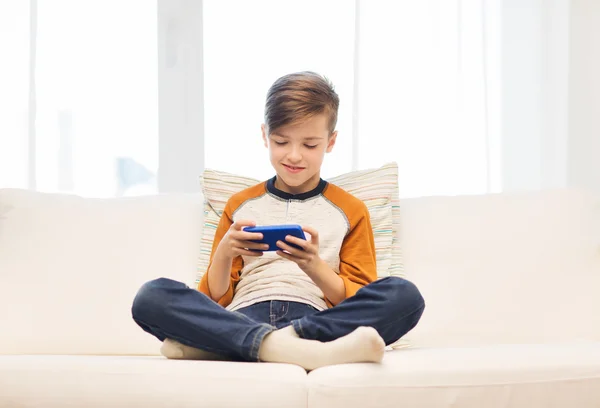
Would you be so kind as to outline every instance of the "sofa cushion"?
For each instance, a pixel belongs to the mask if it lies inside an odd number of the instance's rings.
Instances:
[[[427,305],[419,325],[405,337],[414,345],[429,346],[457,346],[502,343],[538,343],[584,339],[600,340],[600,206],[600,196],[587,191],[566,189],[532,192],[493,194],[484,196],[432,197],[403,200],[402,223],[403,248],[407,275],[421,290]]]
[[[160,357],[58,356],[0,356],[0,407],[42,407],[46,408],[73,407],[195,407],[217,408],[221,407],[306,408],[306,372],[297,365],[171,360]]]
[[[588,408],[597,407],[600,400],[600,342],[541,345],[506,345],[465,348],[418,348],[386,352],[382,365],[372,364],[350,364],[325,367],[312,371],[308,376],[309,395],[308,406],[333,408],[338,407],[422,407],[501,408],[523,408],[569,407]]]
[[[375,241],[378,273],[378,277],[393,276],[403,276],[402,254],[399,242],[400,222],[400,210],[398,186],[398,172],[396,163],[390,163],[378,168],[352,172],[333,177],[328,181],[347,191],[363,201],[369,210]],[[248,187],[258,184],[259,180],[216,170],[206,169],[201,178],[201,184],[205,199],[204,217],[205,221],[202,238],[196,283],[200,281],[208,266],[215,232],[228,199],[234,194]]]
[[[146,281],[163,276],[191,284],[194,278],[202,221],[202,195],[170,195],[114,199],[87,199],[76,196],[4,189],[0,191],[0,205],[3,209],[0,218],[0,321],[2,325],[0,340],[0,354],[46,353],[51,354],[157,354],[161,344],[142,330],[132,321],[130,308],[137,290]]]

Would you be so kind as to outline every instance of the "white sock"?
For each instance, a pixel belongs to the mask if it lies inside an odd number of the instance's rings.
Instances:
[[[229,359],[223,356],[199,349],[182,344],[174,340],[166,338],[163,342],[160,351],[162,355],[169,359],[198,360],[209,360],[228,361]]]
[[[259,350],[259,360],[269,362],[289,363],[299,365],[309,371],[323,366],[348,363],[369,362],[378,363],[382,360],[385,348],[385,343],[374,328],[368,327],[360,327],[351,333],[333,341],[323,342],[299,338],[293,327],[291,325],[266,335]]]

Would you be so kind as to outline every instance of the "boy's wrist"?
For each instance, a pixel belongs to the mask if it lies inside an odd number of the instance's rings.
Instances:
[[[312,267],[304,271],[312,280],[314,278],[312,277],[317,277],[323,273],[323,271],[328,271],[332,269],[329,266],[322,258],[318,257],[314,262]]]
[[[224,250],[220,247],[219,246],[215,252],[214,259],[213,263],[214,262],[223,263],[231,262],[233,261],[233,257],[227,255]]]
[[[334,304],[341,302],[345,296],[345,286],[341,277],[331,268],[327,262],[319,258],[319,262],[315,266],[312,272],[305,272],[323,292],[326,298],[330,300]]]

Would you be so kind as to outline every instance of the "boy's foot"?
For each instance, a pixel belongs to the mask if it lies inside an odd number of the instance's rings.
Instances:
[[[162,355],[169,359],[198,360],[214,360],[225,361],[229,359],[217,354],[216,354],[192,347],[182,344],[174,340],[168,338],[163,341],[160,351]]]
[[[385,348],[385,343],[374,328],[368,327],[360,327],[347,335],[330,342],[323,342],[299,338],[292,325],[268,334],[264,339],[259,351],[259,359],[262,361],[297,364],[309,371],[323,366],[348,363],[369,362],[378,363],[382,360]]]

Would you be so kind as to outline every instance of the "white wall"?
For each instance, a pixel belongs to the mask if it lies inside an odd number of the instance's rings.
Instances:
[[[571,0],[570,27],[570,57],[569,80],[569,138],[568,161],[568,185],[591,188],[600,191],[600,0]]]
[[[158,67],[159,89],[159,153],[158,188],[160,193],[177,192],[193,193],[200,190],[199,177],[204,167],[204,157],[203,148],[204,144],[203,55],[203,2],[199,0],[158,0]]]
[[[542,62],[542,9],[541,0],[524,1],[520,0],[509,0],[502,2],[501,67],[501,140],[502,158],[501,162],[502,176],[502,191],[509,191],[525,189],[538,188],[541,182],[541,157],[542,135],[541,125],[543,121],[541,106],[541,90],[543,86],[541,75]]]

